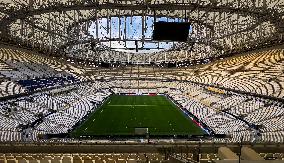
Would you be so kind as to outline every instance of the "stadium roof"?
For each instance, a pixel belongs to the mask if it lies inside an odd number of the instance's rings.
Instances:
[[[115,61],[140,63],[182,61],[187,61],[217,58],[229,53],[252,49],[267,45],[280,43],[283,39],[284,27],[284,0],[269,1],[265,0],[158,0],[71,0],[1,0],[0,7],[0,34],[2,41],[8,41],[41,50],[47,53],[61,55],[65,55],[76,58],[87,59],[98,61]],[[157,21],[189,22],[192,24],[189,36],[187,42],[158,42],[151,39],[152,24]],[[138,48],[138,53],[136,50],[136,44]]]

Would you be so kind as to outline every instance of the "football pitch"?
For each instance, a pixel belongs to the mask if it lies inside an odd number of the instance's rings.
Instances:
[[[148,128],[149,135],[163,136],[180,135],[203,135],[206,133],[198,126],[188,117],[174,104],[166,97],[161,95],[155,96],[142,96],[134,95],[136,96],[118,95],[111,95],[104,103],[101,107],[97,108],[95,112],[90,114],[88,117],[81,125],[71,132],[71,137],[90,136],[135,136],[135,128]]]

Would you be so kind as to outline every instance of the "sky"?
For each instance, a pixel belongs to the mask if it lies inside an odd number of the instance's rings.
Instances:
[[[98,38],[101,40],[107,40],[106,42],[102,42],[102,44],[112,48],[118,51],[133,52],[137,52],[134,50],[127,50],[126,48],[134,48],[135,50],[136,45],[135,46],[135,41],[109,41],[108,42],[109,38],[114,39],[121,39],[136,40],[140,40],[143,38],[142,25],[142,16],[135,16],[131,17],[121,17],[119,22],[119,17],[111,17],[108,25],[107,20],[107,18],[102,18],[98,19],[98,37],[96,34],[96,23],[94,20],[89,31],[90,34],[94,36],[94,38]],[[144,42],[138,41],[138,48],[152,48],[152,50],[139,50],[138,53],[151,53],[172,48],[175,42],[153,42],[151,36],[152,38],[153,31],[154,17],[150,16],[146,16],[145,26],[146,27],[144,31],[145,40],[149,40]],[[159,17],[161,18],[156,18],[156,21],[181,22],[183,18],[173,18]],[[107,28],[109,25],[110,29],[108,32]],[[158,44],[160,49],[154,49],[158,48]]]

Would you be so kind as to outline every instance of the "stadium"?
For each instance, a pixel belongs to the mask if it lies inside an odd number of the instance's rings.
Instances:
[[[0,0],[0,163],[97,163],[188,162],[193,163],[284,162],[284,0],[103,0]]]

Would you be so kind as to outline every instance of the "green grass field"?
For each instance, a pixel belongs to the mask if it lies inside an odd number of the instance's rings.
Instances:
[[[115,136],[116,135],[134,135],[135,131],[135,128],[148,128],[150,135],[203,135],[204,131],[194,123],[180,111],[178,107],[174,105],[171,101],[164,96],[136,96],[116,95],[112,95],[104,104],[88,117],[88,119],[72,132],[71,135],[73,137],[78,137],[86,135],[98,136],[109,135]]]

